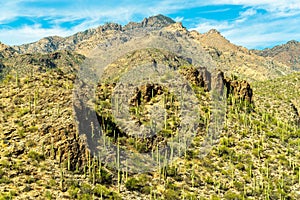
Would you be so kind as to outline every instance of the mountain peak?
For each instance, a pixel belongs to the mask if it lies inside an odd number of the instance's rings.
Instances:
[[[1,42],[0,43],[0,58],[3,57],[10,57],[17,52],[16,51],[14,48],[13,48]]]
[[[161,28],[168,26],[168,25],[176,23],[175,21],[170,18],[160,14],[159,15],[153,16],[146,18],[145,18],[139,23],[134,22],[130,22],[123,28],[126,29],[142,28],[144,27]]]
[[[148,17],[150,18],[145,18],[142,23],[145,22],[148,26],[155,25],[161,25],[166,26],[171,24],[176,23],[175,21],[168,17],[160,14],[159,15]]]
[[[221,35],[221,34],[218,30],[214,29],[210,29],[207,33],[208,34],[216,34]]]
[[[0,42],[0,50],[2,50],[9,47],[7,46],[9,45],[3,44],[5,43]]]
[[[299,44],[299,42],[295,40],[291,40],[289,41],[285,44],[291,45],[295,45]]]

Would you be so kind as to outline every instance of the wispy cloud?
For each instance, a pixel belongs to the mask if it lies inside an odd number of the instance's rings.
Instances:
[[[173,19],[175,20],[173,21],[179,22],[183,21],[184,17],[177,17]]]
[[[242,23],[238,23],[234,22],[234,28],[222,31],[222,34],[227,38],[231,40],[231,42],[250,48],[260,48],[271,47],[278,44],[284,43],[290,40],[295,39],[300,40],[300,29],[299,27],[300,15],[292,17],[294,19],[289,19],[287,23],[287,18],[282,18],[274,20],[271,20],[266,16],[259,20],[257,19],[248,19]]]
[[[278,44],[284,43],[292,39],[300,40],[300,29],[299,25],[300,17],[300,1],[284,1],[255,0],[251,1],[235,0],[221,0],[217,3],[232,4],[239,4],[244,6],[245,10],[239,12],[239,17],[229,20],[214,20],[205,22],[201,22],[193,28],[201,32],[205,32],[212,28],[218,29],[221,33],[233,43],[251,48],[260,48],[271,47]]]
[[[202,11],[201,14],[214,13],[220,13],[225,12],[231,10],[228,8],[223,8],[225,9],[220,9],[212,10]]]
[[[247,11],[240,12],[240,17],[244,18],[245,17],[246,18],[254,15],[258,13],[257,12],[254,8],[250,8],[250,9],[245,10]]]
[[[234,24],[230,24],[226,21],[221,22],[212,20],[204,20],[198,24],[197,27],[193,28],[191,28],[191,30],[195,30],[201,33],[203,33],[209,31],[211,29],[216,29],[220,31],[228,30],[234,28]]]
[[[66,36],[71,35],[72,31],[60,28],[61,27],[51,28],[46,28],[48,29],[43,28],[42,29],[40,25],[37,25],[33,26],[25,26],[15,29],[7,29],[4,31],[0,31],[0,38],[1,38],[8,44],[17,44],[29,43],[37,40],[47,36]]]

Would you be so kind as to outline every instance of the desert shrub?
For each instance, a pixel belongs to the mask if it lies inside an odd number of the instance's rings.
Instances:
[[[126,181],[125,186],[128,190],[133,191],[137,191],[141,192],[145,194],[149,194],[151,190],[151,188],[148,183],[150,182],[150,178],[148,177],[144,174],[143,174],[138,177],[139,178],[133,178],[135,177],[130,178]]]
[[[11,180],[6,176],[2,176],[0,179],[0,184],[7,184],[11,183]]]
[[[131,191],[139,191],[142,187],[140,183],[140,181],[135,178],[130,178],[126,181],[125,186],[126,188]]]
[[[109,190],[108,188],[103,185],[101,185],[97,184],[94,188],[93,193],[94,191],[94,193],[97,197],[101,197],[105,199],[112,199],[116,200],[121,199],[118,195],[118,194],[114,192]]]
[[[34,151],[30,151],[27,155],[29,159],[30,158],[33,160],[40,161],[45,159],[44,155],[38,153]]]
[[[170,189],[167,189],[164,193],[164,199],[167,200],[179,200],[180,198],[180,193],[181,192]]]
[[[53,197],[50,191],[48,190],[46,191],[45,191],[44,195],[45,199],[51,200],[52,198],[53,200]]]
[[[112,183],[112,174],[102,168],[101,167],[100,174],[101,174],[99,178],[99,183],[110,184]]]
[[[224,199],[229,200],[238,200],[242,199],[242,196],[238,194],[231,191],[229,191],[224,195]]]
[[[81,193],[82,192],[84,194],[91,194],[92,193],[92,189],[91,185],[84,183],[80,186]]]
[[[73,185],[69,187],[67,191],[70,197],[73,199],[77,198],[77,196],[79,192],[79,188],[77,188],[77,187]]]

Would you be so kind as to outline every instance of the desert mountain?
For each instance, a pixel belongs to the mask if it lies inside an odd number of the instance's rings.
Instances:
[[[77,33],[69,37],[63,38],[57,36],[44,38],[36,42],[13,47],[18,53],[47,53],[59,50],[71,50],[86,56],[101,43],[108,43],[105,45],[109,45],[110,41],[121,43],[131,39],[124,37],[125,33],[137,29],[145,27],[152,28],[152,30],[159,29],[167,31],[176,31],[182,35],[193,38],[202,45],[215,61],[220,70],[224,71],[229,76],[234,75],[251,82],[257,80],[265,80],[277,77],[291,73],[294,69],[290,63],[292,61],[286,61],[282,60],[282,55],[277,57],[281,59],[275,59],[271,57],[263,56],[267,53],[255,53],[243,47],[232,44],[217,31],[215,30],[211,30],[203,34],[193,31],[189,32],[181,23],[176,23],[171,19],[162,15],[146,18],[141,23],[131,22],[123,27],[121,25],[113,23],[108,23],[102,26]],[[294,63],[299,61],[290,56]]]
[[[300,70],[300,59],[299,55],[300,49],[300,42],[293,40],[291,40],[285,44],[276,46],[270,49],[266,49],[259,51],[254,51],[256,54],[261,56],[273,59],[274,61],[278,61],[285,64],[291,68],[292,69],[298,71]]]
[[[59,50],[75,50],[80,52],[84,54],[86,50],[87,51],[95,48],[98,43],[109,38],[116,37],[118,36],[118,32],[123,32],[127,30],[138,28],[146,27],[161,28],[166,26],[175,22],[171,19],[162,15],[152,16],[154,17],[145,18],[141,23],[131,22],[123,27],[121,25],[114,23],[106,23],[105,25],[74,34],[74,35],[64,38],[56,36],[48,37],[42,39],[36,42],[13,47],[20,53],[47,53]]]
[[[234,45],[215,30],[202,34],[187,30],[183,25],[161,15],[147,18],[139,23],[132,22],[125,26],[111,23],[64,38],[57,36],[44,38],[34,43],[11,47],[0,43],[0,199],[173,199],[300,199],[300,138],[300,106],[299,98],[300,74],[283,61],[277,61],[270,56],[264,57],[242,47]],[[144,84],[134,87],[135,74],[129,74],[145,64],[149,68],[156,70],[166,69],[181,74],[189,84],[188,90],[193,92],[199,103],[186,108],[199,109],[199,117],[188,118],[188,122],[196,119],[194,136],[189,146],[174,145],[160,157],[154,153],[156,149],[177,139],[186,141],[187,134],[177,137],[183,118],[180,108],[186,106],[183,101],[187,94],[176,95],[173,91],[161,84],[155,83]],[[93,70],[94,65],[89,65],[89,61],[105,52],[116,53],[108,48],[124,44],[133,44],[141,29],[146,37],[139,44],[143,44],[158,36],[164,38],[176,47],[170,51],[153,47],[140,49],[139,46],[124,46],[134,47],[105,67],[101,81],[97,81],[94,93],[88,90],[88,80],[77,81],[82,69]],[[124,95],[131,88],[134,92],[128,102],[129,118],[135,125],[156,128],[156,124],[163,124],[162,129],[150,137],[134,137],[133,131],[121,127],[113,113],[118,106],[118,99],[112,97],[122,86],[126,88]],[[134,173],[128,170],[133,164],[139,167],[146,167],[148,162],[127,162],[120,154],[120,149],[127,149],[137,153],[149,153],[158,164],[151,172]],[[197,56],[209,54],[212,58],[209,62],[194,63],[193,59],[180,51],[188,46]],[[223,92],[226,103],[215,110],[213,98],[217,99],[211,91],[212,84]],[[117,151],[111,153],[107,160],[103,160],[103,154],[92,150],[93,145],[99,145],[105,149],[113,145],[117,146]],[[76,97],[84,98],[90,93],[96,96],[85,106]],[[182,149],[182,155],[171,163],[165,158]],[[150,119],[151,111],[159,112],[161,107],[165,112],[154,119],[157,123]],[[130,82],[126,85],[118,85],[118,81],[125,79],[127,74]],[[159,78],[167,82],[170,74],[165,74]],[[102,140],[95,123],[101,125]],[[176,79],[171,83],[178,85],[182,83],[181,79]],[[208,70],[210,64],[219,68],[214,71]],[[211,126],[215,128],[211,135],[206,135]],[[100,47],[93,54],[89,53],[96,47]],[[128,167],[120,169],[120,164],[124,164]],[[206,148],[208,144],[213,144],[212,148]],[[94,121],[89,120],[91,116],[95,116]],[[212,115],[217,111],[221,115]],[[221,124],[216,123],[221,118]]]

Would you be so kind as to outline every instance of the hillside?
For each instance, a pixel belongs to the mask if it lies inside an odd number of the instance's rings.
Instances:
[[[258,80],[265,80],[270,79],[291,73],[293,70],[288,66],[275,60],[257,55],[245,48],[240,46],[237,46],[233,44],[221,35],[217,30],[211,30],[206,33],[202,34],[192,31],[191,34],[209,53],[216,62],[218,67],[223,71],[228,73],[228,75],[233,74],[246,80],[252,82]]]
[[[231,43],[215,29],[203,34],[187,30],[183,25],[161,15],[144,19],[141,23],[132,22],[124,27],[111,23],[64,38],[58,36],[45,38],[35,43],[12,47],[2,44],[0,50],[0,154],[0,199],[186,199],[300,199],[300,104],[299,100],[300,74],[283,61],[276,61],[270,56],[264,57]],[[134,136],[140,132],[133,127],[162,128],[153,135]],[[129,118],[118,118],[116,111],[123,112],[122,106],[128,106]],[[188,131],[182,135],[178,133],[185,128],[185,123],[194,125],[191,138]],[[148,154],[152,156],[146,161],[137,157],[132,161],[130,155],[138,156]],[[185,118],[182,108],[195,114]],[[129,98],[122,103],[118,93]],[[94,73],[101,71],[101,77],[95,80]],[[156,151],[165,146],[169,147],[168,151]],[[171,88],[179,88],[183,85],[180,94]],[[123,153],[126,149],[133,153],[128,156]],[[187,140],[191,140],[189,146],[183,145]],[[171,162],[172,154],[179,155]],[[216,106],[224,98],[222,105]],[[190,98],[192,93],[196,98]],[[114,152],[110,146],[115,146]]]

